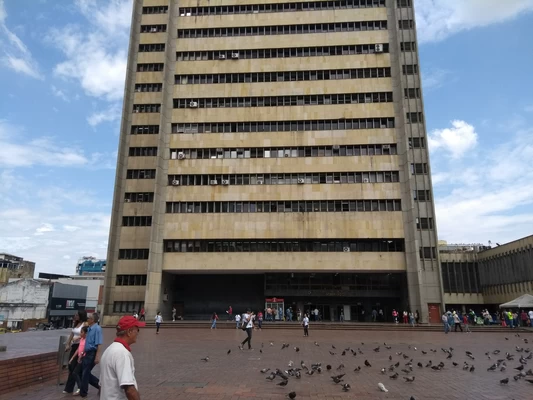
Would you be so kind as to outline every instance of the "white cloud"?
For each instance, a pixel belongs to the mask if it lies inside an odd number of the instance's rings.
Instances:
[[[52,232],[56,230],[55,229],[53,225],[49,223],[43,223],[40,227],[36,229],[34,235],[37,236],[41,236],[48,232]]]
[[[8,28],[6,24],[7,16],[3,0],[0,0],[0,32],[2,32],[7,39],[0,41],[0,48],[4,54],[0,58],[1,63],[7,67],[19,73],[24,74],[37,79],[43,79],[43,77],[39,71],[39,67],[26,46],[19,37]]]
[[[442,40],[452,35],[462,31],[482,27],[507,21],[529,12],[533,11],[533,0],[417,0],[415,6],[419,41],[422,43]]]
[[[478,136],[473,126],[461,120],[452,120],[452,128],[438,129],[431,132],[428,136],[428,140],[431,151],[437,151],[440,149],[449,153],[452,159],[456,159],[460,158],[468,151],[474,148],[477,144],[477,140]]]
[[[121,111],[118,104],[113,104],[115,105],[110,106],[107,110],[96,112],[87,117],[87,120],[90,125],[94,127],[104,122],[111,122],[119,120],[121,116]]]
[[[443,69],[437,68],[425,68],[422,72],[422,84],[424,90],[428,91],[442,87],[446,81],[450,79],[449,77],[451,72]]]
[[[66,94],[61,90],[52,85],[51,87],[52,93],[55,96],[60,98],[69,104],[70,100]]]

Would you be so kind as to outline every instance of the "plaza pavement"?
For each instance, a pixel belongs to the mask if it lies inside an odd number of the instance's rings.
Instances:
[[[464,333],[418,332],[414,329],[408,332],[342,331],[313,331],[311,324],[310,337],[305,338],[300,330],[273,330],[253,331],[253,351],[239,351],[238,345],[246,336],[241,330],[210,330],[207,323],[205,329],[164,329],[158,336],[153,329],[141,329],[138,342],[132,346],[141,398],[151,400],[181,399],[188,400],[284,399],[290,391],[295,391],[298,399],[334,400],[339,399],[408,399],[412,396],[417,400],[429,399],[450,400],[518,400],[533,399],[533,385],[522,378],[517,381],[513,380],[520,355],[528,356],[525,352],[517,353],[515,347],[529,348],[524,339],[533,340],[531,333],[520,332],[520,337],[515,336],[516,332],[496,333]],[[274,382],[265,380],[266,375],[259,373],[262,368],[285,369],[291,360],[298,366],[302,360],[309,366],[320,361],[324,370],[321,374],[303,375],[301,379],[290,378],[287,387],[276,386],[282,380],[277,377]],[[48,382],[0,396],[0,400],[22,399],[35,400],[67,399],[73,396],[61,394],[63,386],[56,386],[54,382]],[[488,372],[487,368],[498,359],[504,358],[506,351],[515,355],[515,361],[507,361],[507,371]],[[345,373],[344,382],[351,384],[351,390],[346,393],[330,379],[331,375]],[[406,383],[402,377],[407,375],[401,371],[412,357],[414,383]],[[390,380],[391,371],[383,375],[380,370],[400,361],[398,380]],[[417,367],[418,361],[425,365],[431,360],[434,366],[443,360],[445,367],[440,371]],[[105,346],[112,342],[114,333],[112,329],[104,329]],[[342,357],[342,350],[349,347],[355,350],[360,348],[364,354],[355,356],[349,351]],[[473,372],[462,370],[464,361],[476,367]],[[454,348],[451,360],[440,348]],[[379,391],[378,382],[383,383],[390,392],[384,393]],[[96,391],[91,387],[88,399],[97,399]],[[500,385],[499,380],[509,377],[509,385]],[[529,360],[523,371],[533,368],[533,360]],[[468,359],[464,351],[471,351],[476,360]],[[34,340],[45,332],[30,332]],[[327,363],[334,367],[330,373],[325,369]],[[281,350],[282,343],[290,343],[289,348]],[[365,358],[371,363],[371,367],[364,367]],[[393,347],[390,351],[384,347],[384,342]],[[361,372],[353,372],[356,366],[361,366]],[[491,353],[496,349],[500,350],[499,356]],[[346,368],[337,371],[341,362]],[[208,363],[200,360],[209,355]],[[491,360],[484,354],[490,350]],[[99,375],[97,366],[92,373]],[[380,345],[380,352],[372,351]],[[295,345],[301,350],[297,353],[294,349]],[[453,361],[458,362],[457,368],[452,365]]]

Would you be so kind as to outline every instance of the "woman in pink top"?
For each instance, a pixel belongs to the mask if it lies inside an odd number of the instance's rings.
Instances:
[[[72,394],[79,395],[80,391],[81,383],[82,361],[83,356],[85,355],[84,351],[85,347],[86,335],[87,335],[88,327],[86,326],[82,326],[80,334],[80,340],[78,349],[69,362],[70,363],[74,361],[77,355],[77,365],[71,373],[71,379],[74,379],[78,387],[77,391]]]

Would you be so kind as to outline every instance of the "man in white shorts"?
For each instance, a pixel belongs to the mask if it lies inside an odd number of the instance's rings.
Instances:
[[[132,355],[130,346],[137,341],[137,337],[139,332],[139,327],[144,327],[146,323],[140,322],[135,318],[131,316],[124,316],[119,321],[117,328],[116,339],[105,351],[102,356],[100,363],[100,371],[101,399],[110,400],[140,400],[140,395],[138,391],[135,375],[134,360]]]

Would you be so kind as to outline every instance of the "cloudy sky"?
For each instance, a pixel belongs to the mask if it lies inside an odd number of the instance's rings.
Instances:
[[[0,249],[37,262],[37,270],[73,274],[77,258],[86,254],[105,258],[109,225],[131,9],[131,0],[0,0],[0,150]],[[531,72],[533,63],[533,0],[416,0],[427,127],[430,140],[439,232],[439,237],[450,242],[507,242],[533,233],[533,80]]]

